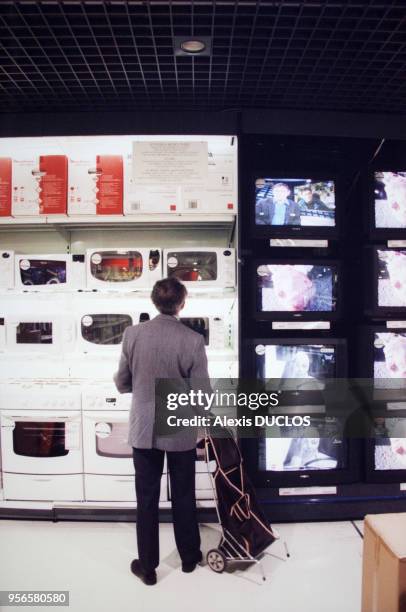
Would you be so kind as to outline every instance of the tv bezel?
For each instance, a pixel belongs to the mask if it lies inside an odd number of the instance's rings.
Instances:
[[[369,187],[368,192],[369,196],[368,199],[367,214],[369,233],[370,237],[375,240],[390,240],[395,239],[402,240],[406,240],[406,228],[379,228],[376,226],[375,205],[375,172],[406,172],[406,168],[402,170],[386,169],[380,167],[378,168],[373,168],[368,176],[368,181]]]
[[[339,260],[333,259],[319,259],[308,257],[302,259],[284,258],[277,258],[272,257],[268,258],[253,259],[253,266],[252,274],[253,284],[253,292],[252,305],[255,321],[334,321],[340,318],[342,289],[341,270],[341,264]],[[261,265],[304,265],[335,266],[337,275],[336,292],[337,297],[336,304],[336,309],[333,311],[307,311],[303,312],[283,311],[259,311],[257,301],[257,268]]]
[[[250,215],[251,235],[256,239],[287,238],[295,238],[334,239],[339,237],[341,225],[341,216],[336,202],[342,200],[341,193],[342,191],[339,178],[335,173],[314,172],[301,172],[281,171],[272,172],[272,176],[270,176],[268,170],[264,171],[259,170],[251,174],[251,180],[249,201],[251,208]],[[284,177],[279,180],[289,180],[299,179],[301,174],[310,178],[314,182],[325,182],[329,181],[334,182],[335,200],[335,226],[305,226],[283,225],[257,225],[255,213],[256,197],[256,189],[255,185],[257,180],[275,177]]]

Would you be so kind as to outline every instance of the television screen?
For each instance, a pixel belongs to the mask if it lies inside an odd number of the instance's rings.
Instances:
[[[406,470],[406,418],[390,417],[391,418],[381,417],[377,417],[374,422],[375,434],[375,447],[374,456],[375,470]]]
[[[335,186],[333,181],[320,181],[309,178],[258,178],[256,182],[255,215],[256,225],[267,226],[314,226],[335,227]]]
[[[274,263],[257,266],[257,311],[262,312],[332,312],[336,311],[337,291],[337,278],[336,267],[331,265],[278,264]]]
[[[319,389],[325,386],[319,383],[324,379],[336,377],[336,347],[328,344],[322,345],[300,344],[283,344],[282,340],[280,344],[258,345],[255,348],[257,364],[257,377],[264,379],[299,379],[297,390],[310,390]]]
[[[258,456],[259,470],[266,471],[328,470],[345,468],[347,462],[345,448],[340,421],[337,417],[320,417],[319,419],[312,417],[311,432],[309,427],[304,427],[302,437],[300,428],[280,427],[280,438],[262,438],[259,442]]]
[[[389,307],[406,307],[406,250],[382,249],[377,249],[378,268],[377,272],[378,276],[378,307],[382,308]]]
[[[394,332],[387,331],[383,332],[374,332],[374,380],[382,379],[383,385],[389,386],[390,381],[385,379],[391,379],[400,387],[403,381],[406,381],[406,332]],[[396,379],[404,379],[400,380],[396,383]]]
[[[406,172],[388,172],[376,171],[374,177],[375,220],[375,228],[406,228]]]

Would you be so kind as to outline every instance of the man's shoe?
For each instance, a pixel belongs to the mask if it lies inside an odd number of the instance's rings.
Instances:
[[[189,573],[193,572],[196,568],[196,565],[202,561],[203,557],[202,553],[200,550],[199,553],[198,557],[196,561],[191,563],[182,563],[182,571],[185,573]]]
[[[134,559],[131,563],[131,572],[143,581],[147,585],[155,585],[157,581],[156,571],[154,570],[151,572],[145,572],[141,567],[139,559]]]

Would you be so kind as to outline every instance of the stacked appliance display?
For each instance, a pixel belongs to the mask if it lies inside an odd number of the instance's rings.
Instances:
[[[30,208],[17,202],[7,223],[16,225],[14,250],[5,242],[0,254],[0,374],[2,397],[0,406],[2,459],[4,478],[4,503],[23,502],[66,502],[78,505],[114,503],[135,505],[134,466],[127,440],[131,394],[118,395],[112,382],[112,374],[117,370],[124,328],[153,318],[157,312],[150,299],[150,292],[155,282],[164,276],[177,275],[188,287],[189,297],[180,321],[204,335],[211,377],[226,378],[238,375],[238,358],[235,253],[225,238],[229,231],[222,214],[227,212],[227,223],[236,222],[236,143],[229,137],[190,138],[201,162],[203,150],[209,169],[209,182],[201,183],[201,170],[175,188],[176,207],[168,206],[168,199],[155,197],[162,187],[144,184],[134,189],[134,159],[142,160],[142,137],[92,137],[87,139],[58,139],[57,152],[68,150],[67,183],[67,213],[78,225],[59,234],[67,240],[67,254],[55,246],[57,240],[47,240],[51,233],[44,234],[40,249],[37,241],[28,239],[23,248],[19,233],[21,214],[40,226],[54,211],[40,207],[41,194]],[[91,215],[105,221],[107,216],[121,214],[108,207],[107,196],[111,189],[115,199],[123,197],[122,210],[135,230],[133,238],[124,225],[119,229],[104,224],[103,236],[98,234],[97,225],[85,226]],[[200,455],[197,461],[197,496],[204,506],[212,496],[205,463]],[[204,224],[199,226],[202,212],[221,219],[218,242],[210,237],[207,247],[202,240]],[[22,158],[28,139],[5,139],[0,144],[0,153],[5,146],[15,160]],[[110,152],[111,156],[123,154],[123,189],[117,173],[106,158]],[[88,176],[97,202],[80,204],[89,186],[72,185]],[[163,508],[170,497],[170,484],[165,467],[160,501]],[[160,227],[149,245],[141,229],[148,228],[149,219]],[[76,159],[73,150],[79,143],[86,160]],[[51,152],[53,138],[33,143],[37,148],[46,143]],[[141,206],[130,205],[129,193],[141,202]],[[170,137],[171,147],[179,141],[189,139]],[[62,211],[54,220],[63,227]],[[99,198],[100,190],[104,195],[104,211]],[[194,219],[179,230],[185,218]],[[148,142],[162,144],[160,139],[149,138]],[[168,214],[177,225],[174,232]],[[46,187],[40,182],[38,194]]]

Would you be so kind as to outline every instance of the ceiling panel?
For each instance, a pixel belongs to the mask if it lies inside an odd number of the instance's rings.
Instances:
[[[404,1],[382,2],[376,0],[352,2],[324,1],[197,1],[193,2],[127,1],[24,0],[11,2],[4,0],[0,4],[0,112],[13,112],[69,110],[148,110],[276,108],[335,110],[366,112],[404,113],[406,109],[406,5]],[[172,41],[174,36],[212,37],[211,57],[175,57]]]

